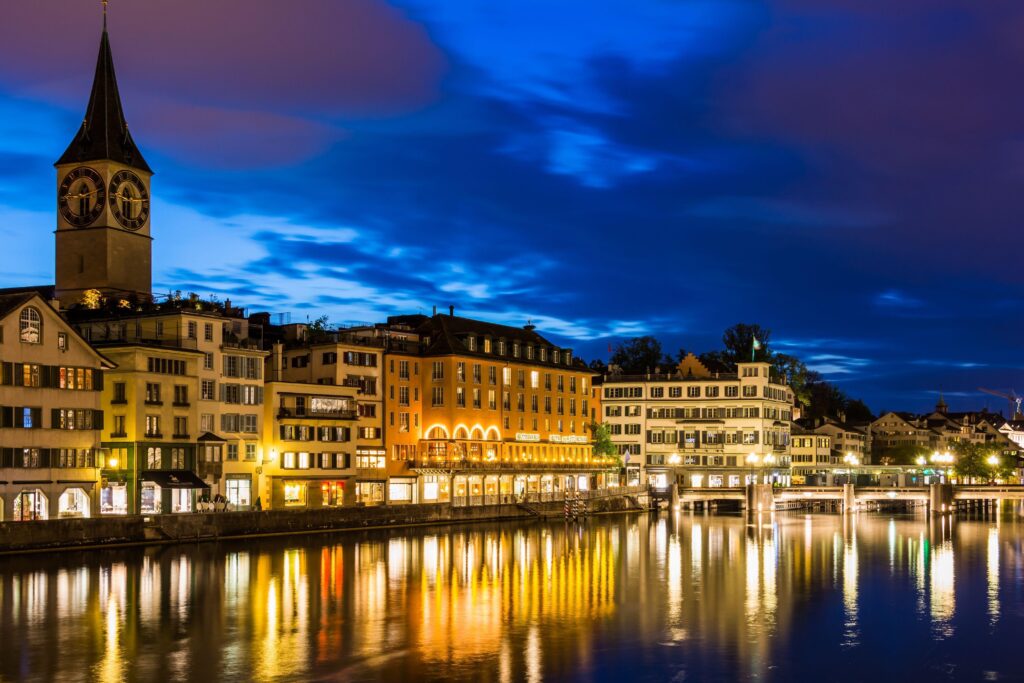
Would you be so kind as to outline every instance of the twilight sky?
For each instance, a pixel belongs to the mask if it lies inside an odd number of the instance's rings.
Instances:
[[[1020,263],[1024,248],[1024,4],[1016,0],[776,0],[519,0],[499,3],[464,0],[266,0],[127,3],[112,0],[110,36],[129,125],[156,176],[153,187],[155,290],[192,290],[303,320],[325,313],[337,324],[455,305],[459,313],[521,326],[530,318],[554,341],[570,345],[586,358],[607,357],[607,345],[639,334],[655,334],[673,351],[716,349],[722,329],[741,320],[771,327],[775,345],[799,356],[875,409],[925,410],[942,389],[954,409],[1006,406],[974,388],[1024,389],[1024,286]],[[99,40],[99,1],[33,0],[4,7],[0,46],[0,286],[52,283],[56,159],[71,139],[85,109]]]

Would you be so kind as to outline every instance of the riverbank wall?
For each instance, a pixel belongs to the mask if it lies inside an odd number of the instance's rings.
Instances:
[[[555,518],[565,516],[565,504],[559,502],[532,502],[526,505],[507,504],[479,506],[454,506],[447,504],[434,504],[248,512],[221,512],[142,516],[129,516],[0,523],[0,555],[23,552],[222,540],[238,538],[382,528]],[[610,495],[586,501],[588,514],[647,510],[645,495]]]

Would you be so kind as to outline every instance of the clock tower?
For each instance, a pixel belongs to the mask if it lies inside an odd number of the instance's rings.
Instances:
[[[81,302],[85,291],[94,289],[111,298],[151,299],[152,241],[150,219],[150,181],[152,172],[129,133],[118,89],[104,13],[104,24],[92,90],[82,124],[70,145],[55,165],[57,171],[56,294],[64,307]]]

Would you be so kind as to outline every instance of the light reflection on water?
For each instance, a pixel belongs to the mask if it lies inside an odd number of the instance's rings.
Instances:
[[[1002,516],[976,520],[872,515],[769,515],[750,518],[685,514],[597,518],[583,525],[533,524],[309,537],[76,554],[27,556],[0,561],[0,639],[19,646],[0,647],[0,680],[146,680],[169,679],[246,680],[788,680],[828,675],[828,680],[930,676],[940,681],[1019,674],[1014,647],[1024,620],[1020,607],[1023,524],[1017,510],[1004,509]]]

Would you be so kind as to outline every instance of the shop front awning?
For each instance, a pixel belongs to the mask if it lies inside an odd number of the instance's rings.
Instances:
[[[140,472],[140,480],[151,482],[162,488],[179,489],[207,489],[211,487],[193,472],[189,470],[149,470]]]

